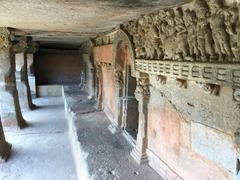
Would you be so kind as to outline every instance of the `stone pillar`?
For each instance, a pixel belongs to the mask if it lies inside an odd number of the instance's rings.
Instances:
[[[4,119],[11,119],[16,120],[19,127],[22,128],[26,127],[27,125],[26,121],[23,118],[20,107],[18,94],[16,86],[15,69],[15,57],[13,51],[12,36],[10,30],[7,28],[0,28],[0,103],[1,117]]]
[[[91,63],[90,54],[86,54],[85,52],[82,56],[84,63],[86,66],[85,72],[86,74],[84,78],[85,78],[85,81],[86,87],[85,87],[88,92],[89,96],[88,95],[88,99],[92,99],[94,96],[94,75],[93,77],[94,70],[93,65]]]
[[[16,66],[16,78],[17,88],[19,95],[20,105],[22,110],[26,110],[27,109],[31,110],[35,109],[35,105],[32,103],[32,99],[31,92],[28,79],[27,61],[27,57],[25,53],[23,52],[15,54]]]
[[[123,77],[124,79],[122,71],[116,70],[116,68],[114,72],[115,78],[115,87],[116,91],[115,89],[116,94],[115,105],[116,116],[115,123],[116,121],[119,128],[123,128],[124,126],[122,121],[123,113],[123,107],[122,109],[124,101],[122,98],[123,96],[122,92],[123,94]]]
[[[33,68],[33,53],[28,53],[26,56],[27,60],[27,64],[28,78],[30,89],[32,97],[36,97],[36,79],[34,74],[32,70]]]
[[[148,74],[139,74],[137,78],[137,86],[135,92],[135,96],[138,102],[139,120],[138,127],[138,131],[136,145],[131,154],[131,155],[135,160],[138,164],[140,164],[148,161],[147,154],[146,155],[147,143],[147,127],[148,109],[148,105],[150,96],[149,85],[149,79]]]
[[[10,154],[11,146],[12,145],[8,143],[5,138],[2,125],[1,120],[0,121],[0,163],[6,161],[8,158]]]
[[[96,69],[97,85],[97,98],[96,107],[98,110],[102,110],[103,109],[102,104],[102,88],[103,90],[102,83],[103,83],[102,76],[102,66],[99,64],[96,65]]]

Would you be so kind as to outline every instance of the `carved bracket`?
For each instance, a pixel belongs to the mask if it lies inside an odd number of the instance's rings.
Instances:
[[[179,78],[176,79],[177,85],[180,89],[181,88],[186,89],[187,87],[187,80],[183,79],[177,79]]]
[[[160,83],[161,85],[165,85],[167,81],[167,77],[166,76],[158,75],[156,77],[156,81]]]
[[[220,86],[215,84],[207,84],[209,83],[203,85],[203,90],[209,94],[212,95],[219,96],[220,94]]]

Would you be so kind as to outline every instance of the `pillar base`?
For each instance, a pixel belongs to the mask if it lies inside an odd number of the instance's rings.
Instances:
[[[34,104],[33,103],[30,107],[30,110],[34,110],[38,108],[39,107]]]
[[[21,129],[26,128],[28,126],[27,122],[23,119],[19,124],[18,122],[18,127]]]
[[[142,153],[138,151],[140,150],[137,150],[135,147],[131,153],[131,155],[136,162],[140,165],[141,164],[147,163],[148,161],[148,157],[146,153]]]
[[[9,157],[11,153],[11,149],[12,145],[10,143],[6,142],[3,148],[3,151],[1,155],[0,156],[0,163],[7,161],[7,160]]]

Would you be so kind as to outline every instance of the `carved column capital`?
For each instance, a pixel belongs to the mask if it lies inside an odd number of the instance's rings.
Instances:
[[[27,37],[22,37],[24,38],[21,38],[18,42],[13,45],[12,50],[13,53],[25,53],[27,51],[28,47]]]
[[[14,37],[10,30],[8,28],[4,27],[0,27],[0,50],[9,49],[11,47],[13,38]]]
[[[92,50],[93,46],[93,42],[90,40],[86,42],[81,45],[80,50],[82,54],[90,54]]]
[[[39,43],[35,42],[30,42],[30,44],[29,42],[26,50],[26,53],[31,54],[32,54],[36,53],[39,49]]]
[[[143,74],[145,75],[142,75],[138,77],[137,78],[137,84],[135,92],[135,96],[138,101],[148,100],[150,96],[150,91],[149,86],[150,88],[150,83],[149,79],[148,74]]]

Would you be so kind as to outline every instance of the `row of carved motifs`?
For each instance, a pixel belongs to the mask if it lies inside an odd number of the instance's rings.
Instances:
[[[151,81],[152,85],[156,87],[160,85],[165,85],[168,78],[176,79],[176,84],[178,87],[186,89],[188,85],[188,81],[194,81],[206,92],[213,95],[218,96],[220,95],[221,85],[228,85],[232,86],[233,90],[233,98],[236,102],[240,102],[240,69],[234,65],[228,65],[229,67],[227,68],[223,65],[218,64],[217,68],[212,64],[208,62],[208,65],[204,63],[199,65],[195,63],[189,66],[189,63],[177,63],[178,70],[174,69],[174,65],[176,65],[176,63],[170,61],[164,65],[164,63],[160,62],[158,63],[168,67],[160,68],[156,68],[161,71],[156,70],[153,65],[149,65],[153,61],[145,60],[136,60],[135,67],[136,71],[145,73],[149,74]],[[182,69],[178,67],[184,67],[184,68],[188,67],[188,71],[186,68],[184,74],[186,75],[182,76]],[[192,71],[195,71],[195,75],[198,74],[198,76],[191,76],[193,75]],[[205,66],[208,69],[205,72]],[[207,76],[203,75],[207,72]],[[218,75],[220,75],[220,79],[218,79]]]
[[[200,81],[195,81],[197,85],[202,88],[205,92],[211,95],[219,96],[220,94],[221,86],[216,84],[206,83]],[[167,82],[167,76],[159,75],[149,74],[151,75],[149,75],[151,79],[151,83],[154,87],[158,87],[160,85],[165,85]],[[233,100],[240,103],[240,87],[238,86],[232,86],[233,90]],[[177,87],[187,89],[188,85],[188,80],[179,78],[175,78],[176,80],[176,85]]]
[[[163,75],[181,78],[191,79],[195,80],[199,80],[221,84],[236,85],[240,86],[240,65],[227,64],[207,63],[193,63],[165,61],[157,61],[137,59],[135,61],[135,68],[136,70],[152,74]]]
[[[161,10],[157,13],[147,14],[142,16],[138,19],[127,22],[121,25],[122,29],[128,33],[132,37],[136,58],[153,59],[163,59],[179,61],[224,62],[240,62],[240,33],[239,10],[240,5],[234,4],[230,6],[225,6],[223,0],[195,0],[195,1],[181,7]]]

